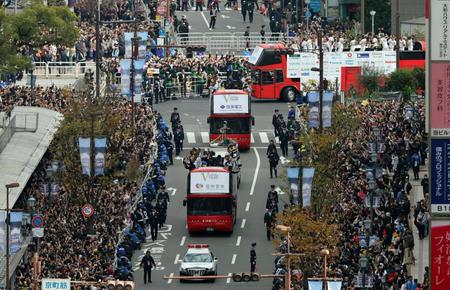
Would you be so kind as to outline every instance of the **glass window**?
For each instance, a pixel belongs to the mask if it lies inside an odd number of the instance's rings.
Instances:
[[[232,215],[232,201],[231,197],[229,198],[188,198],[187,205],[188,215],[202,215],[206,216],[219,215]]]
[[[228,129],[226,130],[226,134],[246,134],[250,132],[250,122],[249,118],[211,118],[210,121],[210,133],[215,134],[222,134],[222,130],[221,130],[224,126],[224,121],[227,121],[226,126]]]
[[[263,71],[262,74],[262,83],[265,84],[272,84],[274,80],[274,72],[272,71]]]
[[[281,83],[284,82],[283,73],[283,71],[281,70],[277,70],[276,73],[276,81],[277,83]]]

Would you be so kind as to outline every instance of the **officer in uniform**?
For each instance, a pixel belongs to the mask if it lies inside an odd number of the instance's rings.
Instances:
[[[251,244],[250,257],[251,271],[252,273],[256,271],[256,253],[255,248],[256,244],[255,242]]]
[[[156,208],[153,208],[152,211],[149,216],[150,228],[152,241],[158,240],[157,239],[158,229],[158,225],[159,221],[157,212]]]
[[[272,212],[268,209],[266,207],[266,211],[264,217],[264,223],[266,227],[267,240],[270,241],[271,237],[272,236],[271,231],[273,220]]]
[[[151,271],[153,267],[156,267],[156,265],[152,256],[149,250],[147,250],[146,254],[142,259],[140,265],[140,267],[144,269],[144,284],[146,284],[148,278],[149,283],[152,283],[151,276]]]

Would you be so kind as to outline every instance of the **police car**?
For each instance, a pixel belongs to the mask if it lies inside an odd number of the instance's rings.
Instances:
[[[217,259],[210,250],[208,244],[189,244],[188,249],[181,263],[179,271],[180,271],[180,276],[202,276],[217,275]],[[187,280],[193,280],[191,279],[184,279]],[[199,278],[198,280],[204,280]],[[181,278],[180,281],[184,281]],[[216,279],[210,279],[214,281]]]

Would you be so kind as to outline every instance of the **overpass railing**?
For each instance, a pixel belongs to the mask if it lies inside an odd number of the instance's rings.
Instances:
[[[33,62],[34,67],[33,72],[34,76],[49,78],[52,77],[64,77],[79,78],[83,77],[85,72],[89,69],[95,74],[95,62]]]

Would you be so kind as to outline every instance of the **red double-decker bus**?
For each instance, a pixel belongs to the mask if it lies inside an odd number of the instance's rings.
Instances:
[[[230,141],[234,141],[238,146],[239,150],[247,150],[250,148],[251,140],[251,127],[254,123],[254,119],[251,113],[251,101],[248,93],[242,90],[237,90],[229,89],[227,90],[218,90],[211,95],[210,106],[210,114],[208,118],[208,122],[210,126],[209,134],[211,143],[221,143],[225,144]]]
[[[223,167],[210,166],[197,168],[190,171],[188,176],[187,195],[184,204],[187,208],[187,226],[189,234],[196,232],[221,232],[232,233],[236,218],[237,202],[238,174],[231,171]]]

